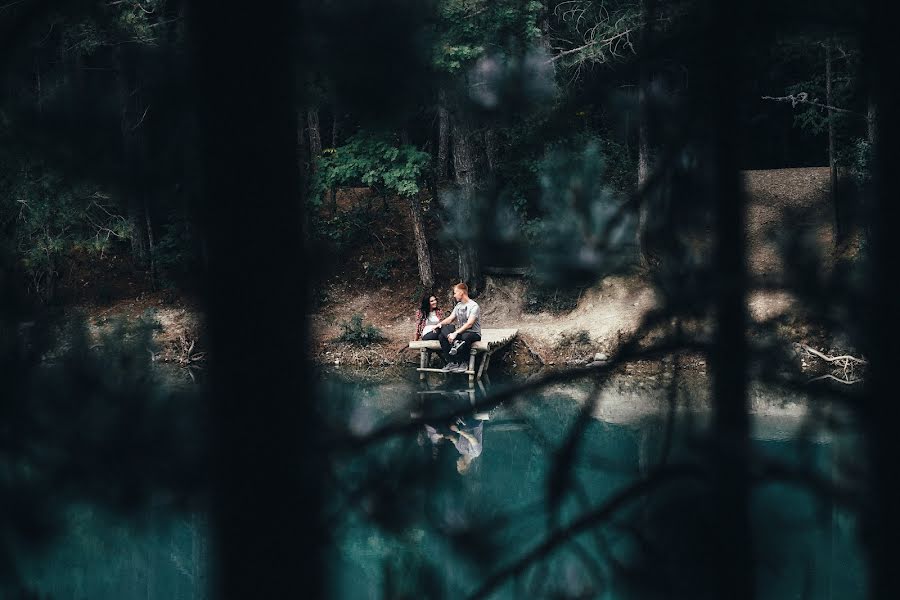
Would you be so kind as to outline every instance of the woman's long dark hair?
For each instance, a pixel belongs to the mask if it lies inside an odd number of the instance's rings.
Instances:
[[[422,297],[420,304],[420,310],[423,318],[427,318],[427,317],[430,312],[430,298],[435,297],[434,294],[427,294]]]

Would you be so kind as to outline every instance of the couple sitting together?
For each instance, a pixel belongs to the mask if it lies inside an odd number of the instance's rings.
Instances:
[[[463,372],[467,370],[472,344],[481,340],[480,306],[468,296],[468,286],[464,283],[457,283],[453,289],[453,295],[457,303],[450,314],[445,317],[442,310],[438,306],[437,298],[433,295],[423,296],[421,305],[416,314],[416,330],[415,341],[439,340],[447,364],[442,370],[450,372]]]

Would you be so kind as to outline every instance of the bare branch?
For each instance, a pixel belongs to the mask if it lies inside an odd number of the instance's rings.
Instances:
[[[626,40],[621,44],[629,48],[634,52],[634,47],[630,40],[630,35],[634,29],[629,29],[610,37],[591,41],[581,46],[564,51],[549,58],[546,63],[552,63],[564,57],[598,46],[602,47],[606,46],[609,48],[611,57],[621,56],[618,49],[620,45],[615,43],[622,39]],[[603,55],[601,50],[601,62],[606,62],[606,58]]]
[[[143,122],[149,110],[151,105],[148,104],[148,105],[145,110],[138,122],[129,130],[134,131],[143,123]]]
[[[861,379],[852,380],[839,378],[839,377],[830,374],[826,374],[810,379],[807,383],[828,379],[833,380],[846,385],[852,385],[858,383],[862,381]]]
[[[843,355],[835,357],[828,356],[809,346],[801,343],[801,347],[808,352],[828,362],[832,362],[848,360],[854,362],[861,364],[869,364],[865,359],[858,358],[851,355]]]
[[[765,100],[771,100],[781,102],[791,102],[793,108],[800,104],[804,104],[813,106],[840,113],[849,114],[854,115],[869,120],[870,116],[855,111],[820,103],[816,99],[810,100],[808,92],[798,92],[800,93],[780,97],[766,96],[760,97]]]

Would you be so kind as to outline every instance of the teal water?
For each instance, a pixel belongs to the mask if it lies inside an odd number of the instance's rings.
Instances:
[[[22,562],[20,566],[27,589],[39,598],[83,600],[108,599],[149,599],[194,600],[208,597],[208,530],[203,516],[174,514],[169,511],[148,513],[126,519],[89,506],[72,506],[67,515],[65,534],[45,553]]]
[[[668,465],[698,461],[708,412],[702,401],[677,412],[669,434],[664,388],[651,385],[613,385],[601,395],[573,453],[573,469],[559,469],[559,458],[590,390],[585,386],[560,386],[513,399],[498,407],[474,414],[466,391],[406,383],[345,383],[332,378],[323,385],[326,421],[337,430],[364,436],[383,426],[422,418],[443,435],[458,437],[438,416],[459,410],[458,428],[471,433],[481,424],[479,452],[460,468],[461,451],[448,439],[431,440],[425,428],[417,426],[359,451],[338,453],[331,466],[335,478],[328,492],[327,518],[334,542],[328,552],[332,598],[463,598],[480,589],[490,577],[539,547],[543,541],[653,472],[665,458]],[[497,587],[491,598],[708,598],[710,574],[718,566],[707,540],[713,508],[701,486],[689,480],[675,482],[629,502],[583,531],[560,537],[559,544]],[[203,518],[180,514],[145,515],[140,522],[118,520],[88,507],[73,507],[67,533],[48,553],[26,565],[25,578],[40,597],[89,599],[170,598],[175,600],[206,597],[209,551]],[[800,486],[770,481],[753,487],[752,516],[759,598],[857,598],[865,596],[864,573],[855,514],[827,499],[819,498]],[[834,482],[844,476],[840,464],[853,460],[852,429],[840,434],[823,428],[783,397],[766,405],[766,395],[755,399],[755,450],[771,460]]]
[[[666,444],[668,464],[696,463],[709,412],[702,406],[676,412],[674,433],[667,437],[664,389],[641,385],[621,394],[616,388],[604,394],[582,434],[564,492],[555,497],[559,457],[589,391],[577,385],[534,393],[494,409],[483,423],[483,451],[463,475],[456,469],[459,452],[445,439],[433,444],[420,433],[384,445],[362,462],[382,480],[393,476],[398,489],[365,499],[342,519],[333,560],[335,598],[465,597],[477,591],[494,574],[538,548],[544,540],[651,473],[661,462]],[[707,495],[693,483],[685,482],[658,489],[628,504],[586,531],[561,538],[560,544],[494,590],[490,597],[693,598],[714,597],[709,577],[718,566],[708,538],[712,511]],[[759,598],[859,598],[865,596],[864,573],[855,514],[801,486],[780,482],[759,482],[752,495],[752,521]],[[839,459],[852,460],[852,430],[838,433],[826,429],[797,409],[798,403],[755,397],[754,450],[772,463],[832,481],[839,476]],[[445,413],[448,407],[465,407],[464,394],[423,394],[422,403],[400,408],[404,395],[394,390],[363,385],[355,391],[373,422],[409,408],[411,414]],[[405,518],[381,520],[378,501],[402,510]],[[407,462],[429,472],[428,477],[404,477]],[[469,426],[480,421],[471,414],[462,417]],[[373,397],[383,397],[381,414]],[[409,459],[418,452],[425,458]]]

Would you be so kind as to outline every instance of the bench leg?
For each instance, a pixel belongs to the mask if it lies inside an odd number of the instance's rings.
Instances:
[[[491,353],[487,351],[484,355],[477,373],[476,379],[480,380],[485,369],[486,369],[490,359]]]
[[[476,357],[476,353],[473,348],[473,350],[470,354],[469,360],[468,371],[470,371],[468,378],[470,387],[474,387],[475,376],[474,372],[475,368]]]
[[[420,368],[426,368],[428,361],[427,353],[427,349],[423,348],[420,351]],[[425,380],[426,372],[420,372],[420,381]]]

